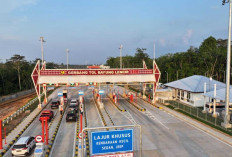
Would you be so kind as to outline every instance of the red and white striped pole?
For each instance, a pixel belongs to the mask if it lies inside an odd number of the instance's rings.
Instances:
[[[42,128],[42,140],[44,144],[44,120],[42,118],[42,124],[41,122]]]
[[[0,149],[2,149],[3,148],[2,143],[2,120],[0,120]]]
[[[48,119],[46,118],[45,122],[46,136],[46,145],[48,145],[49,136],[48,125],[48,121],[47,123]]]

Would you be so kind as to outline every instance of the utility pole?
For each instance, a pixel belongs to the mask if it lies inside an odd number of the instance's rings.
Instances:
[[[42,58],[41,57],[42,61],[42,65],[44,61],[44,53],[43,46],[43,42],[45,42],[44,39],[44,37],[40,37],[41,44],[41,48]]]
[[[69,55],[68,57],[69,53],[69,49],[66,49],[67,59],[67,70],[68,68],[68,63],[69,65],[68,61],[69,63],[69,57],[68,59]]]
[[[153,55],[155,61],[155,44],[154,42],[153,51]]]
[[[120,48],[120,69],[122,69],[122,51],[123,45],[121,43],[119,50]]]
[[[230,93],[230,71],[231,55],[231,13],[232,1],[230,0],[223,0],[222,3],[223,6],[225,3],[229,3],[229,21],[228,34],[228,38],[227,55],[227,61],[226,78],[226,82],[225,103],[226,103],[225,106],[225,113],[224,122],[222,124],[223,127],[227,128],[231,128],[231,124],[229,123],[230,117],[229,109]]]

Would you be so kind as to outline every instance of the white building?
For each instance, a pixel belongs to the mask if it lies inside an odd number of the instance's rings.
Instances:
[[[204,76],[196,75],[194,75],[183,79],[164,84],[164,86],[171,88],[173,92],[173,99],[180,100],[180,101],[190,105],[196,107],[204,106],[204,95],[203,97],[204,89],[204,85],[206,82],[206,92],[209,92],[214,91],[214,84],[216,84],[216,89],[219,90],[224,88],[227,86],[223,83]]]

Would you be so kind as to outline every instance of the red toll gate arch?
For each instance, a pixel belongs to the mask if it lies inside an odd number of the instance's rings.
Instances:
[[[39,101],[41,105],[40,87],[42,87],[42,85],[44,90],[45,90],[47,85],[52,84],[54,84],[58,86],[66,86],[72,84],[81,85],[85,85],[88,83],[93,82],[103,84],[109,84],[107,83],[117,84],[140,83],[153,84],[153,102],[155,102],[155,94],[156,90],[159,80],[161,74],[157,65],[155,61],[153,61],[153,69],[147,69],[144,61],[144,68],[132,69],[46,69],[46,63],[44,62],[41,69],[40,68],[40,61],[38,61],[33,71],[31,76],[32,76],[33,81],[39,100]],[[45,92],[45,96],[46,98],[46,94]]]

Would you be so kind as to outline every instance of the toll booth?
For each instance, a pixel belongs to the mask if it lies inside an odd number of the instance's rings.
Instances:
[[[67,101],[68,92],[65,88],[65,90],[63,90],[63,93],[64,103],[68,102]]]

